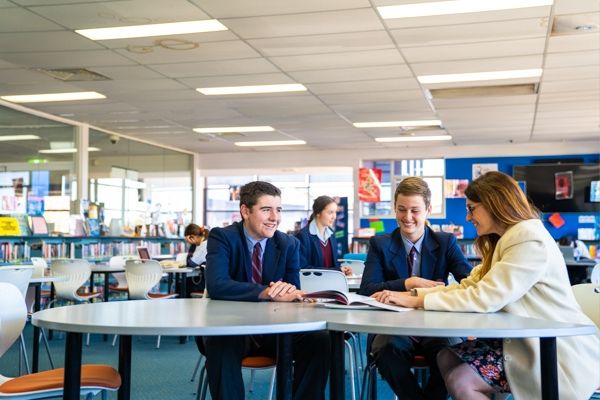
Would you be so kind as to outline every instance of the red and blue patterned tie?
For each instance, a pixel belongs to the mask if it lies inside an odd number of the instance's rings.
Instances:
[[[252,256],[252,279],[253,283],[262,284],[262,276],[261,253],[261,247],[260,242],[256,242],[253,249]]]

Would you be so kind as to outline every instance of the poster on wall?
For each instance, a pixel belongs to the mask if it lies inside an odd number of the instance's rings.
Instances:
[[[474,180],[486,173],[492,171],[498,171],[498,164],[496,163],[485,163],[481,164],[473,164],[472,167],[472,179]]]
[[[444,181],[444,190],[445,198],[464,198],[466,197],[464,192],[467,187],[469,183],[468,179],[448,179]]]
[[[334,197],[338,207],[337,209],[335,225],[335,235],[337,242],[337,247],[335,256],[336,258],[343,257],[344,254],[348,252],[348,197]]]
[[[378,168],[359,168],[358,185],[358,196],[360,201],[365,202],[380,202],[382,170]]]
[[[567,171],[563,172],[559,172],[555,173],[555,196],[556,200],[564,200],[573,198],[573,171]]]

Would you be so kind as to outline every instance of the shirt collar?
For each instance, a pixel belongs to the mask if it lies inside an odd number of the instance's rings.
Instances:
[[[329,227],[326,228],[324,234],[320,231],[319,230],[317,225],[316,220],[313,219],[310,223],[309,226],[309,232],[310,234],[318,236],[319,239],[323,242],[327,242],[327,241],[333,233],[332,229]]]
[[[426,233],[424,232],[422,236],[414,243],[405,237],[401,234],[402,240],[407,254],[409,253],[412,248],[414,246],[418,254],[421,254],[421,251],[423,243]]]
[[[261,253],[264,254],[265,249],[268,238],[265,238],[260,240],[256,240],[251,237],[245,227],[243,227],[244,234],[246,238],[246,240],[247,246],[251,254],[252,253],[254,246],[258,241],[261,245]]]

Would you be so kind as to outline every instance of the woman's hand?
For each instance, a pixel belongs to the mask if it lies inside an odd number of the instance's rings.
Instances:
[[[410,292],[401,292],[385,290],[383,291],[374,293],[371,297],[376,299],[378,301],[387,304],[392,304],[404,307],[411,308],[423,308],[424,304],[424,298],[419,296],[411,296]]]

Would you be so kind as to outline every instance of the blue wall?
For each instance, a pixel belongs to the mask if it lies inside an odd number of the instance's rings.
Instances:
[[[472,181],[472,164],[497,163],[499,171],[512,175],[513,166],[532,164],[536,160],[547,159],[551,160],[581,158],[585,163],[600,162],[600,154],[586,154],[584,155],[561,155],[539,156],[505,157],[471,158],[445,159],[446,179],[466,179]],[[446,202],[446,219],[429,219],[432,224],[449,224],[464,225],[464,239],[473,239],[477,236],[473,225],[466,221],[466,200],[462,198],[448,198]],[[582,227],[594,228],[593,224],[580,225],[577,218],[581,215],[590,215],[594,213],[559,213],[566,222],[561,228],[555,229],[547,220],[551,214],[544,214],[543,219],[545,226],[556,240],[565,235],[571,235],[577,238],[577,228]],[[382,219],[387,234],[397,227],[395,219]],[[369,218],[361,218],[360,227],[369,227]]]

